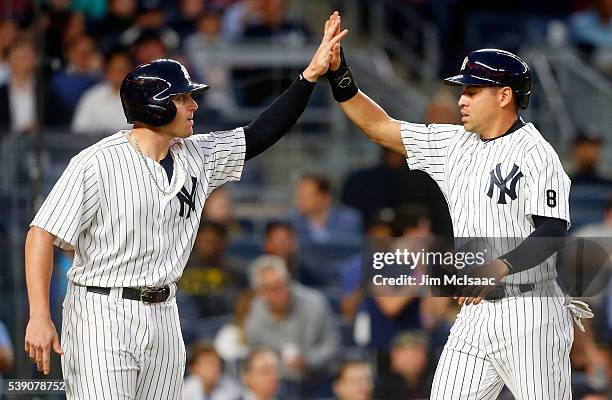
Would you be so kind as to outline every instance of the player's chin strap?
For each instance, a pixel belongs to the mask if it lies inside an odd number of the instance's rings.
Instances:
[[[590,319],[594,317],[594,315],[589,306],[589,305],[584,302],[578,300],[574,300],[571,296],[566,296],[564,302],[564,306],[570,310],[573,319],[576,324],[581,331],[585,333],[585,329],[581,321],[583,319]]]

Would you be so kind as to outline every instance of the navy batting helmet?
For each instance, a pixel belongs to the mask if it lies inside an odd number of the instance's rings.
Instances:
[[[138,66],[124,77],[120,90],[120,95],[124,112],[128,123],[139,122],[154,126],[160,126],[170,123],[176,115],[176,108],[170,97],[178,94],[202,92],[208,89],[208,85],[192,82],[187,70],[181,63],[168,59],[160,59]]]
[[[495,86],[503,87],[507,86],[511,88],[515,94],[516,104],[519,109],[526,109],[528,105],[531,88],[531,72],[529,66],[519,57],[507,51],[496,49],[482,49],[471,52],[464,60],[459,75],[453,76],[445,79],[445,83],[452,85]]]

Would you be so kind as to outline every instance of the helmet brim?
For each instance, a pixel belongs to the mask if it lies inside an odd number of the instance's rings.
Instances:
[[[460,74],[444,79],[445,84],[452,86],[461,86],[465,85],[480,86],[499,86],[500,84],[499,82],[489,79],[478,77],[472,75],[468,75]]]
[[[195,83],[189,83],[189,84],[180,89],[175,93],[171,95],[176,95],[188,93],[196,94],[201,93],[210,89],[210,86],[206,85],[207,84]]]

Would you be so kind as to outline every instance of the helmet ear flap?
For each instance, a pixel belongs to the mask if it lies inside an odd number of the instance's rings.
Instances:
[[[526,79],[514,88],[514,92],[516,97],[517,109],[527,109],[529,103],[529,99],[531,91],[531,79]]]
[[[148,121],[141,121],[154,126],[160,126],[165,125],[169,123],[175,118],[177,110],[174,103],[170,98],[167,101],[161,104],[148,104],[144,106],[148,111],[150,118]]]

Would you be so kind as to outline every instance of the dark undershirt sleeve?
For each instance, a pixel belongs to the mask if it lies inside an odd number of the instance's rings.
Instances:
[[[302,114],[309,100],[316,83],[310,82],[305,79],[300,75],[282,95],[267,108],[252,122],[248,125],[244,127],[246,150],[245,160],[251,159],[258,155],[270,147],[284,136],[297,121]]]
[[[540,264],[563,247],[567,231],[567,221],[560,219],[533,215],[532,217],[536,228],[518,247],[498,258],[507,263],[511,273],[523,271],[534,267]]]

